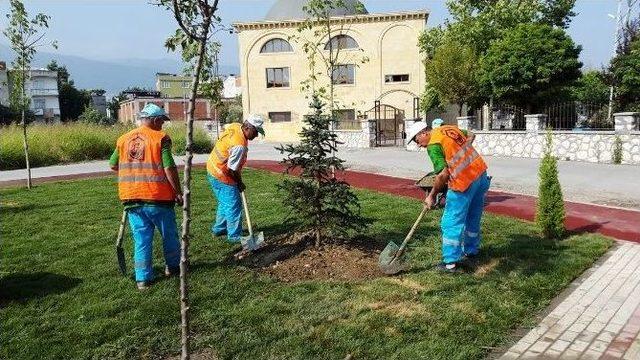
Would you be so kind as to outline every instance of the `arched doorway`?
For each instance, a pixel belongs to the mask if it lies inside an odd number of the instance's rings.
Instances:
[[[376,128],[375,132],[376,146],[403,146],[404,144],[403,136],[404,132],[404,123],[405,115],[404,111],[390,105],[380,103],[380,101],[375,101],[375,106],[365,113],[366,118],[375,120]]]

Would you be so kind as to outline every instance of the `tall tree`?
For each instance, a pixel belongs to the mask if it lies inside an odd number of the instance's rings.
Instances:
[[[54,59],[47,65],[47,69],[58,73],[58,85],[60,112],[60,116],[63,121],[76,121],[84,111],[86,107],[90,105],[91,101],[91,97],[89,92],[84,90],[80,90],[76,88],[70,74],[65,65],[59,65]]]
[[[217,75],[217,65],[214,60],[217,56],[220,44],[212,38],[218,30],[223,29],[220,25],[221,18],[217,14],[219,0],[160,0],[159,5],[163,6],[172,13],[178,25],[178,29],[166,41],[165,46],[172,51],[180,50],[183,60],[186,64],[185,72],[191,73],[193,78],[187,118],[186,141],[186,160],[184,169],[183,216],[181,239],[180,286],[182,333],[181,340],[181,359],[190,359],[190,336],[189,313],[188,280],[187,276],[188,252],[190,237],[191,205],[191,173],[193,153],[193,124],[195,116],[196,100],[199,94],[212,99],[216,102],[219,100],[222,84]]]
[[[458,115],[462,115],[462,109],[464,104],[471,101],[475,98],[478,87],[477,73],[478,65],[478,59],[473,50],[469,47],[452,43],[444,43],[437,48],[433,57],[427,64],[426,69],[427,81],[437,94],[438,98],[449,103],[458,104]]]
[[[590,70],[583,73],[581,76],[571,88],[572,98],[578,101],[586,103],[602,104],[608,101],[609,93],[609,85],[607,84],[606,75],[603,71]]]
[[[631,41],[626,51],[617,55],[611,62],[610,70],[616,85],[615,98],[615,111],[640,111],[640,36]]]
[[[519,25],[504,37],[492,43],[481,63],[481,81],[496,99],[522,106],[528,111],[532,111],[536,107],[552,100],[556,101],[558,95],[563,93],[581,75],[580,70],[582,63],[578,60],[582,48],[575,44],[569,35],[562,29],[540,24],[530,23]]]
[[[18,0],[10,0],[10,13],[5,16],[9,19],[9,24],[3,32],[16,56],[12,63],[14,70],[12,73],[13,77],[13,82],[11,98],[12,106],[21,113],[21,121],[23,129],[23,143],[27,173],[27,186],[30,190],[32,186],[31,171],[29,160],[29,149],[27,137],[27,120],[25,114],[29,108],[30,100],[30,96],[26,92],[26,83],[29,78],[29,72],[32,60],[37,50],[37,48],[46,44],[44,40],[45,31],[48,27],[50,16],[40,13],[36,14],[36,16],[30,19],[22,2]],[[57,44],[54,42],[50,44],[57,48]]]

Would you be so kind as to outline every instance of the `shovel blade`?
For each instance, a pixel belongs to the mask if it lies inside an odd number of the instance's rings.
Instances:
[[[243,248],[243,250],[254,251],[258,249],[259,249],[265,245],[264,236],[263,232],[259,232],[257,233],[249,236],[243,237],[241,239],[241,244]]]
[[[406,263],[404,254],[398,254],[399,249],[400,250],[399,246],[392,241],[388,243],[388,244],[385,248],[381,253],[379,257],[379,267],[382,272],[388,275],[396,274],[406,269]]]
[[[117,246],[116,249],[117,258],[119,269],[122,275],[125,276],[127,272],[126,267],[126,262],[123,248],[121,246]]]

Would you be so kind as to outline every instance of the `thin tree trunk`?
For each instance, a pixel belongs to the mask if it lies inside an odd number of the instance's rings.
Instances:
[[[21,117],[23,128],[23,144],[25,155],[25,161],[27,173],[27,188],[31,189],[32,185],[32,181],[30,165],[29,156],[28,142],[27,133],[27,126],[25,112],[25,107],[24,109],[26,103],[25,99],[26,95],[25,93],[26,71],[23,63],[22,69],[21,94]]]
[[[193,125],[195,114],[197,91],[197,87],[203,62],[211,18],[205,19],[203,36],[199,39],[199,54],[197,64],[195,71],[187,121],[186,138],[186,160],[184,169],[183,214],[181,242],[180,285],[181,317],[181,359],[186,360],[190,359],[190,335],[189,312],[188,284],[187,280],[188,252],[190,232],[191,211],[190,207],[191,203],[191,173],[193,154],[192,150],[193,142]]]

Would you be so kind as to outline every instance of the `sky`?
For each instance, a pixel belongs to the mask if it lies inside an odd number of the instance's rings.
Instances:
[[[144,59],[179,58],[176,54],[167,53],[163,45],[166,37],[175,31],[176,25],[169,12],[151,4],[154,0],[23,0],[31,16],[40,11],[52,17],[47,38],[57,40],[59,46],[57,50],[46,47],[40,48],[45,51],[68,55],[74,55],[96,60]],[[585,68],[598,68],[607,63],[611,57],[615,23],[607,14],[616,14],[616,0],[578,0],[575,10],[578,14],[573,20],[568,31],[576,43],[583,46],[581,58]],[[442,23],[448,15],[444,0],[363,0],[365,7],[372,13],[426,9],[430,12],[427,27]],[[241,21],[261,20],[277,0],[221,0],[219,14],[226,24]],[[220,64],[238,67],[238,48],[236,35],[222,32],[217,35],[223,47],[220,59]],[[8,0],[0,0],[0,14],[7,14],[9,10]],[[8,22],[5,16],[0,16],[0,28],[4,28]],[[7,44],[6,38],[0,35],[0,43]],[[6,58],[6,54],[0,54],[0,59]]]

